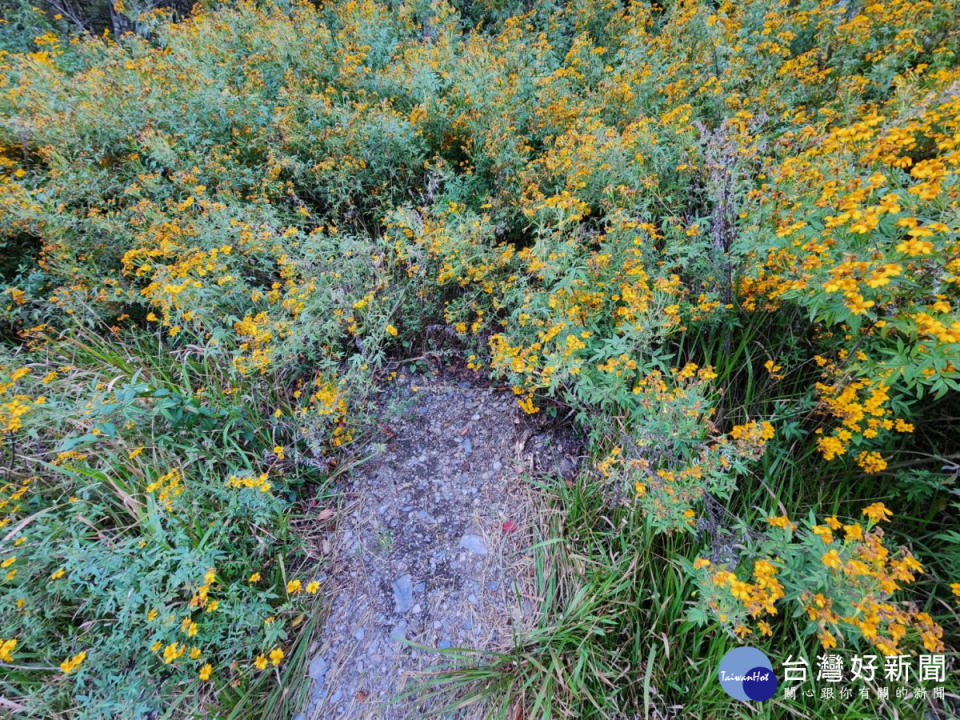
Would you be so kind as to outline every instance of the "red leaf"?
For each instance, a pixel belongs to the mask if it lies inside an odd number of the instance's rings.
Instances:
[[[505,521],[502,526],[502,530],[505,532],[511,532],[516,530],[517,526],[515,522],[511,521]]]

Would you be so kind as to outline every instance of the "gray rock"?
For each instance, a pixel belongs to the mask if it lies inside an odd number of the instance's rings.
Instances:
[[[407,612],[411,606],[413,601],[413,588],[412,577],[408,574],[396,578],[393,584],[393,589],[396,612],[402,614]]]
[[[320,685],[322,685],[322,681],[327,671],[327,665],[322,656],[318,655],[311,660],[309,665],[308,672],[310,678]]]
[[[469,534],[464,534],[460,541],[460,546],[469,551],[475,554],[485,555],[487,553],[487,549],[483,540],[480,536]]]

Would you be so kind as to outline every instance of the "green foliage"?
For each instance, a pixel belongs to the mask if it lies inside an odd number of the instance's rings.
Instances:
[[[592,453],[578,492],[556,491],[570,522],[546,539],[542,626],[511,653],[470,671],[481,686],[540,715],[605,717],[682,705],[694,716],[722,716],[727,706],[707,678],[729,642],[820,644],[868,642],[886,652],[955,648],[955,433],[960,376],[957,8],[923,1],[762,3],[382,3],[207,3],[190,14],[115,3],[109,33],[85,34],[70,18],[16,4],[0,26],[0,429],[4,464],[2,519],[4,571],[0,633],[2,694],[38,714],[96,717],[130,708],[136,717],[162,707],[185,717],[213,707],[242,716],[264,701],[279,717],[290,710],[276,681],[295,678],[317,621],[296,516],[320,495],[364,428],[368,401],[394,361],[422,354],[431,327],[447,325],[475,368],[509,383],[525,413],[571,411]],[[915,553],[925,580],[908,590],[881,584],[904,569],[857,571],[871,545],[838,539],[835,558],[811,522],[792,536],[790,517],[856,517],[879,502],[892,511],[888,533]],[[897,621],[839,632],[815,595],[845,608],[889,602]],[[180,629],[188,610],[199,619],[194,637]],[[190,603],[201,587],[220,607]],[[777,702],[769,712],[809,712]],[[876,710],[853,703],[848,718]],[[788,619],[799,606],[811,623]]]

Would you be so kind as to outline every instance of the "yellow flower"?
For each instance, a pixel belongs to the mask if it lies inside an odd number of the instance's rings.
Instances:
[[[273,451],[279,461],[283,461],[285,459],[284,450],[283,446],[278,445],[273,448]]]
[[[302,585],[300,580],[292,580],[287,583],[286,588],[286,592],[291,595],[299,593],[302,589]]]
[[[185,647],[174,642],[164,648],[163,654],[164,664],[170,664],[175,660],[182,656]]]
[[[3,641],[0,645],[0,661],[11,663],[13,660],[12,653],[17,644],[17,639],[9,639]]]
[[[82,651],[75,656],[66,659],[60,664],[60,668],[64,674],[69,674],[83,663],[86,657],[86,651]]]
[[[248,582],[251,583],[255,583],[259,581],[261,577],[261,576],[259,572],[255,572],[248,578]]]
[[[275,650],[270,651],[269,656],[271,663],[275,666],[279,665],[282,660],[284,656],[282,649],[278,648],[273,649]]]
[[[833,568],[839,568],[842,562],[836,549],[832,549],[822,556],[822,561],[825,566]]]
[[[385,329],[388,334],[392,336],[396,336],[398,335],[398,331],[392,324],[388,324]]]
[[[893,515],[891,511],[885,507],[884,503],[878,502],[870,505],[862,510],[862,514],[868,517],[871,521],[876,522],[887,521]]]
[[[793,530],[797,526],[785,515],[768,517],[766,521],[772,526],[789,530]]]
[[[701,558],[696,558],[693,564],[694,569],[701,569],[707,567],[711,564],[709,559]]]
[[[311,594],[315,594],[318,592],[320,585],[318,581],[312,581],[306,585],[306,591]]]
[[[51,574],[50,579],[55,580],[59,579],[63,577],[65,573],[65,569],[61,567],[53,573]]]
[[[254,662],[255,667],[259,670],[264,670],[267,666],[267,658],[261,654],[257,656]]]
[[[847,541],[858,540],[863,538],[862,527],[858,524],[853,524],[851,525],[844,525],[843,529],[846,535]]]
[[[212,671],[212,667],[209,663],[205,663],[202,667],[199,673],[199,679],[202,681],[206,681],[210,678]]]

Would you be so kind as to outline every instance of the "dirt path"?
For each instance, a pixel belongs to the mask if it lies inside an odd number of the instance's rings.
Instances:
[[[539,466],[570,464],[562,448],[551,436],[533,433],[519,411],[513,395],[452,380],[413,376],[399,379],[385,406],[380,423],[390,438],[379,455],[358,469],[350,480],[331,579],[336,596],[309,669],[311,684],[308,704],[298,720],[332,720],[362,718],[393,720],[421,717],[424,709],[411,701],[392,702],[408,681],[444,660],[441,654],[412,648],[405,640],[432,648],[504,649],[511,646],[514,631],[528,626],[537,607],[532,581],[530,525],[534,507],[530,486],[520,477]],[[478,714],[476,707],[455,716],[464,719]]]

